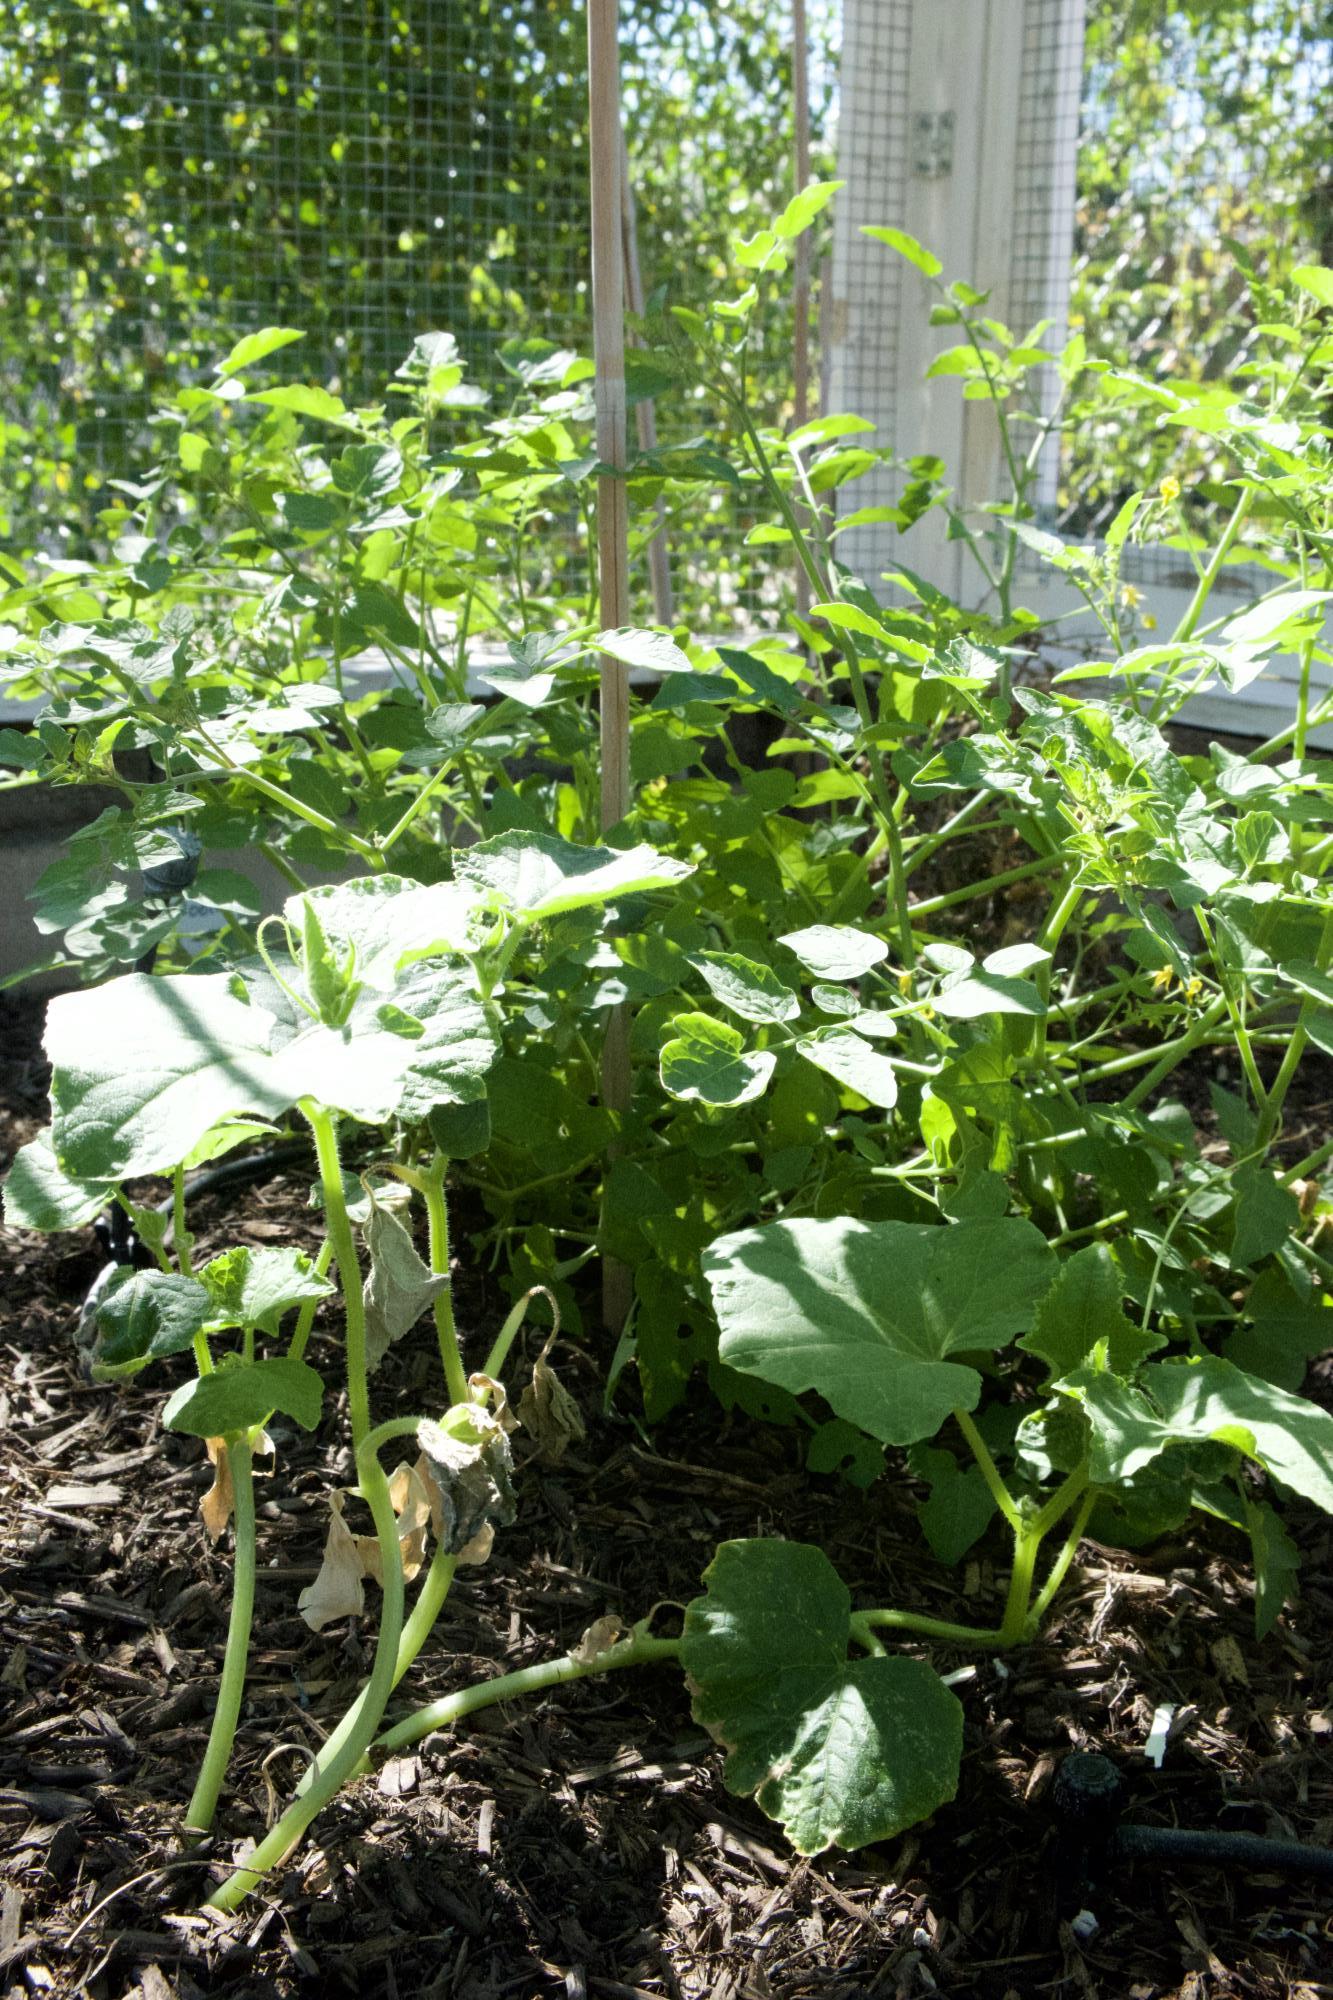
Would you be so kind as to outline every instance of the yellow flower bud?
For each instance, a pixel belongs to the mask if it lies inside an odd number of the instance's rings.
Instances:
[[[1162,501],[1169,505],[1177,501],[1180,497],[1181,489],[1179,480],[1173,475],[1167,475],[1160,481],[1159,492]]]

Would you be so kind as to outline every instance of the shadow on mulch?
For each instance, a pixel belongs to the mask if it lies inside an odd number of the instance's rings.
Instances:
[[[942,1670],[965,1669],[966,1752],[959,1800],[901,1840],[848,1857],[796,1858],[756,1808],[729,1795],[674,1668],[590,1681],[473,1721],[364,1779],[325,1814],[272,1889],[225,1930],[195,1915],[209,1858],[182,1855],[178,1828],[211,1711],[225,1628],[230,1561],[205,1543],[196,1504],[209,1479],[198,1446],[156,1428],[168,1376],[114,1390],[81,1379],[70,1328],[100,1255],[84,1241],[13,1234],[0,1310],[0,1423],[6,1572],[0,1604],[0,1818],[4,1828],[0,1993],[88,1994],[97,2000],[333,1994],[566,2000],[910,2000],[937,1992],[993,2000],[1053,1994],[1112,2000],[1268,2000],[1333,1992],[1329,1915],[1317,1884],[1207,1870],[1140,1869],[1099,1882],[1079,1882],[1049,1817],[1049,1781],[1070,1746],[1105,1751],[1128,1773],[1136,1818],[1333,1842],[1333,1567],[1327,1523],[1298,1516],[1306,1595],[1262,1648],[1253,1643],[1251,1588],[1239,1539],[1216,1527],[1134,1559],[1086,1541],[1043,1643],[999,1660],[939,1651]],[[592,1421],[588,1443],[556,1469],[522,1468],[520,1517],[485,1568],[465,1572],[411,1681],[412,1703],[566,1649],[596,1617],[690,1597],[717,1540],[774,1532],[823,1545],[860,1602],[909,1602],[940,1615],[995,1622],[1006,1577],[985,1555],[946,1573],[921,1548],[911,1482],[892,1473],[867,1494],[802,1473],[797,1435],[724,1416],[703,1395],[645,1442],[628,1422]],[[329,1486],[350,1476],[343,1413],[333,1405],[317,1438],[280,1436],[276,1471],[261,1491],[256,1649],[217,1852],[256,1832],[359,1683],[374,1634],[369,1621],[310,1635],[294,1607],[320,1556]],[[202,1251],[238,1240],[314,1242],[304,1175],[199,1206]],[[433,1391],[433,1340],[396,1349],[375,1381],[376,1409],[417,1407]],[[0,1140],[18,1144],[41,1118],[40,1062],[11,1038],[1,1079],[9,1102]],[[1160,1773],[1141,1754],[1155,1708],[1174,1703],[1177,1727]],[[460,1273],[460,1320],[480,1350],[496,1312]],[[565,1345],[564,1373],[591,1413],[599,1394],[597,1368]]]

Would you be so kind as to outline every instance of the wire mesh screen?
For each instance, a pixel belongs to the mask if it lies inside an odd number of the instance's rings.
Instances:
[[[457,334],[475,377],[494,387],[498,344],[518,332],[590,347],[586,52],[583,10],[551,0],[174,0],[15,0],[0,59],[0,410],[7,474],[0,486],[0,536],[74,550],[93,537],[106,478],[133,474],[153,448],[147,418],[164,393],[221,358],[237,335],[269,323],[305,328],[307,340],[273,358],[274,371],[321,381],[351,402],[376,399],[417,332],[442,326]],[[622,10],[624,94],[645,286],[692,304],[725,283],[728,239],[789,199],[793,119],[789,33],[767,0],[744,0],[716,14],[693,0],[629,0]],[[684,525],[677,560],[708,608],[742,624],[770,593],[761,569],[737,582],[746,519],[727,495]],[[810,10],[816,170],[826,171],[836,6],[821,0]],[[782,415],[790,377],[791,325],[771,329],[753,382],[761,415]],[[665,440],[716,428],[717,412],[684,395],[658,409]]]
[[[1324,0],[1251,0],[1251,4],[1189,7],[1153,0],[1089,0],[1070,321],[1085,332],[1090,354],[1151,375],[1160,370],[1201,382],[1223,376],[1244,361],[1255,321],[1232,245],[1237,243],[1264,275],[1278,275],[1303,260],[1333,260],[1333,153],[1329,145],[1329,112],[1333,99],[1333,7]],[[1185,444],[1179,431],[1140,421],[1067,440],[1055,525],[1083,538],[1104,528],[1127,493],[1155,482],[1167,468],[1196,476],[1210,469],[1206,443]],[[1139,567],[1159,575],[1180,562],[1163,551]]]
[[[300,325],[309,338],[273,363],[327,382],[350,400],[375,396],[419,330],[450,327],[482,379],[494,379],[496,345],[519,330],[588,345],[586,85],[582,11],[541,0],[11,0],[0,51],[0,534],[75,547],[92,532],[102,482],[143,462],[153,401],[258,324]],[[1091,352],[1149,372],[1162,365],[1207,377],[1243,358],[1251,316],[1224,237],[1239,238],[1269,264],[1333,257],[1327,107],[1333,92],[1333,9],[1328,0],[969,0],[961,11],[918,0],[823,0],[810,11],[816,173],[844,176],[834,274],[815,315],[832,398],[880,419],[883,441],[941,449],[904,415],[927,358],[924,297],[914,274],[857,235],[859,223],[905,222],[929,240],[947,168],[986,205],[968,255],[1004,257],[1004,312],[1021,333],[1042,316],[1083,328]],[[624,0],[622,47],[626,117],[645,283],[688,303],[735,288],[728,237],[767,218],[791,193],[791,22],[771,0]],[[1180,438],[1143,423],[1068,438],[1043,475],[1050,516],[1070,534],[1095,534],[1128,491],[1157,477]],[[722,494],[673,551],[700,607],[726,624],[772,614],[774,583],[761,552],[741,549],[747,518]],[[778,314],[754,357],[754,394],[764,417],[788,412],[792,329]],[[687,395],[658,407],[664,439],[715,430],[719,413]],[[946,444],[954,386],[919,405]],[[933,19],[940,56],[924,76],[915,49]]]
[[[0,394],[7,419],[36,433],[29,477],[40,480],[49,462],[79,484],[133,463],[156,391],[224,353],[236,333],[273,322],[305,327],[310,339],[290,359],[354,400],[376,392],[423,327],[450,326],[480,367],[500,337],[532,318],[559,338],[582,327],[586,286],[587,174],[581,163],[586,97],[581,20],[556,0],[458,7],[403,0],[347,6],[336,0],[21,0],[0,61],[0,110],[8,155],[0,171],[0,262],[8,304],[0,320]]]

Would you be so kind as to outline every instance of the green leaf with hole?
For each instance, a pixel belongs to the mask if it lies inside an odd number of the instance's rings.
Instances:
[[[726,1749],[725,1783],[780,1823],[798,1853],[815,1855],[835,1845],[852,1850],[892,1836],[926,1817],[956,1794],[962,1746],[962,1708],[954,1695],[924,1662],[889,1655],[849,1658],[851,1595],[822,1551],[809,1545],[766,1539],[723,1543],[705,1574],[706,1592],[686,1609],[680,1659],[691,1688],[693,1717]]]
[[[980,1398],[981,1378],[974,1367],[948,1358],[961,1351],[992,1351],[1030,1327],[1037,1303],[1051,1285],[1055,1255],[1032,1224],[1014,1219],[964,1221],[948,1226],[836,1218],[782,1221],[720,1237],[702,1257],[719,1325],[722,1361],[797,1394],[815,1389],[838,1414],[888,1444],[908,1444],[933,1436],[953,1408],[973,1409]]]
[[[675,1098],[721,1107],[747,1103],[762,1094],[776,1067],[776,1055],[770,1052],[745,1052],[742,1034],[729,1025],[698,1012],[678,1015],[671,1024],[674,1032],[660,1053],[660,1077],[664,1089]]]
[[[166,1429],[200,1437],[219,1437],[246,1431],[266,1422],[275,1411],[290,1417],[305,1430],[313,1430],[319,1422],[324,1388],[319,1374],[306,1363],[282,1355],[250,1363],[225,1361],[210,1374],[183,1385],[168,1401],[161,1418]]]

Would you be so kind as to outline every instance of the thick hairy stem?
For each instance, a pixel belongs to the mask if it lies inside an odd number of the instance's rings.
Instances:
[[[952,1414],[966,1440],[1000,1513],[1015,1534],[1021,1533],[1022,1523],[1019,1508],[1005,1485],[992,1456],[970,1414],[961,1408],[955,1408]]]
[[[637,1627],[626,1639],[587,1659],[569,1654],[468,1687],[414,1712],[379,1738],[376,1747],[387,1752],[402,1749],[428,1735],[484,1708],[590,1676],[676,1658],[682,1643],[677,1639],[655,1638]]]
[[[232,1748],[243,1695],[253,1614],[257,1562],[255,1510],[251,1448],[248,1439],[236,1438],[225,1447],[234,1491],[235,1561],[230,1616],[218,1696],[207,1747],[184,1822],[188,1831],[203,1834],[211,1828]]]
[[[361,1489],[372,1511],[383,1567],[383,1604],[375,1657],[356,1726],[336,1749],[326,1743],[312,1767],[308,1789],[298,1795],[250,1856],[208,1899],[208,1906],[224,1913],[234,1911],[271,1869],[282,1861],[321,1810],[356,1771],[374,1735],[393,1688],[403,1619],[404,1583],[396,1519],[386,1478],[372,1450],[361,1450],[357,1462]]]
[[[444,1178],[447,1162],[437,1153],[429,1175],[423,1178],[422,1185],[429,1225],[429,1246],[431,1267],[434,1272],[448,1275],[450,1267],[449,1223]],[[450,1402],[455,1405],[468,1399],[466,1375],[461,1357],[453,1308],[451,1287],[447,1287],[434,1301],[434,1316],[441,1358]]]
[[[437,1544],[435,1554],[412,1611],[401,1632],[391,1686],[396,1687],[416,1659],[435,1624],[448,1594],[457,1566],[457,1559]],[[323,1745],[322,1756],[336,1756],[353,1736],[359,1734],[369,1692],[367,1688],[360,1694]],[[297,1797],[306,1793],[317,1779],[317,1766],[311,1765],[297,1786]]]

